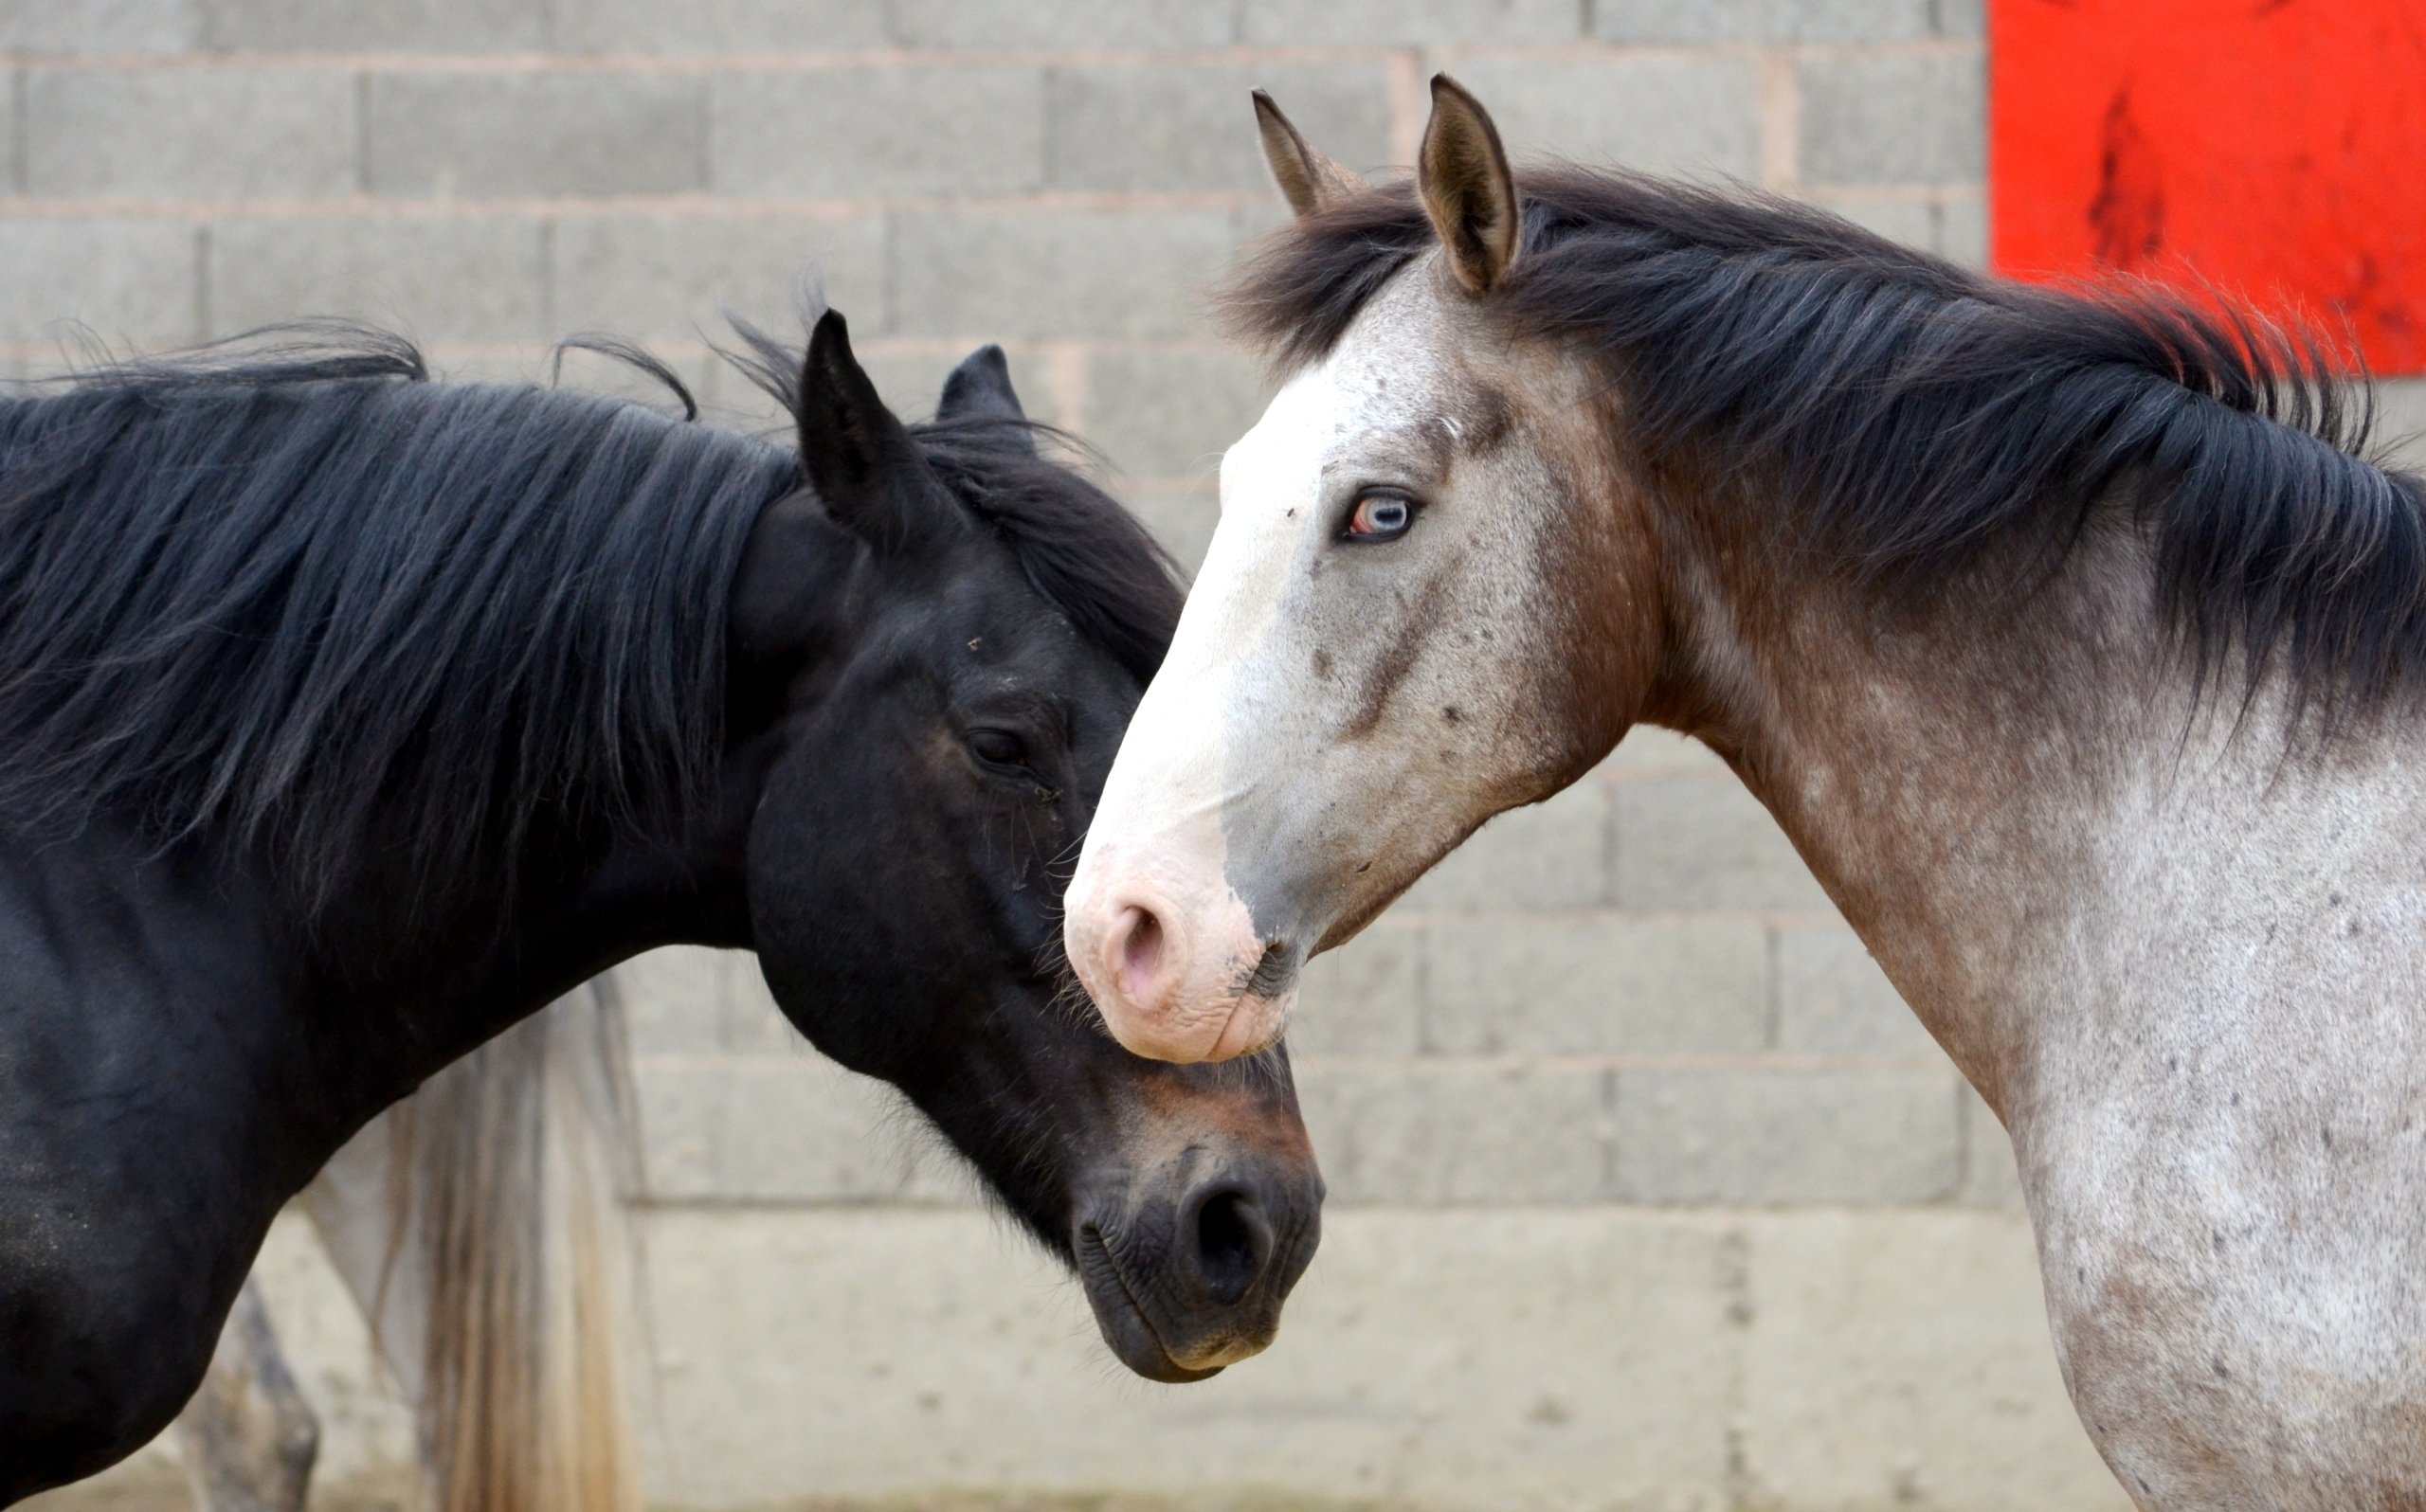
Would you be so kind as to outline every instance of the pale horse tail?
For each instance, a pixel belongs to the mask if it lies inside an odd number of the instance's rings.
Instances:
[[[437,1512],[639,1512],[642,1504],[624,1372],[635,1240],[620,1197],[638,1186],[638,1153],[623,1003],[611,980],[600,978],[449,1067],[396,1108],[386,1196],[390,1247],[386,1271],[413,1270],[424,1287],[417,1414]],[[391,1359],[414,1354],[408,1338],[382,1340]]]

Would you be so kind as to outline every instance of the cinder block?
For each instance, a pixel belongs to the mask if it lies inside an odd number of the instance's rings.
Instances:
[[[371,193],[404,196],[519,196],[670,193],[704,187],[703,81],[695,79],[593,72],[443,75],[411,73],[372,76],[369,92],[368,172]]]
[[[664,1503],[711,1509],[799,1503],[804,1487],[845,1504],[907,1508],[1509,1508],[1670,1512],[1726,1507],[1740,1242],[1720,1227],[1685,1215],[1577,1209],[1479,1215],[1333,1209],[1315,1263],[1290,1300],[1279,1336],[1268,1353],[1185,1392],[1147,1388],[1112,1363],[1068,1271],[987,1213],[860,1210],[663,1211],[650,1215],[646,1270],[656,1320],[649,1465],[677,1467]]]
[[[888,405],[904,420],[920,421],[933,418],[944,382],[952,369],[981,343],[957,339],[926,338],[878,342],[854,348]],[[1029,419],[1062,425],[1069,418],[1062,395],[1051,381],[1052,371],[1041,353],[1033,345],[1005,345],[1013,384]],[[1067,458],[1083,472],[1095,467],[1092,458]]]
[[[227,219],[209,229],[208,305],[212,333],[227,333],[303,315],[340,315],[370,318],[425,339],[495,343],[547,340],[541,225],[534,219],[490,215],[443,216],[405,215],[370,218]]]
[[[1616,1107],[1618,1192],[1623,1199],[1681,1204],[1906,1203],[1936,1201],[1953,1196],[1960,1179],[1957,1079],[1949,1070],[1624,1070],[1618,1072]]]
[[[1705,745],[1675,731],[1651,726],[1637,726],[1624,736],[1602,768],[1609,774],[1680,774],[1716,778],[1732,776],[1721,759]]]
[[[614,356],[584,350],[466,348],[447,342],[424,348],[432,371],[445,381],[522,382],[630,402],[670,416],[680,416],[683,407],[679,397],[656,377]],[[704,393],[709,386],[709,372],[720,360],[697,343],[643,343],[642,349],[665,365],[705,411]]]
[[[1936,207],[1926,201],[1905,197],[1883,198],[1874,194],[1841,193],[1815,196],[1826,208],[1878,235],[1919,250],[1935,251],[1938,247],[1940,225]]]
[[[1964,1170],[1961,1195],[1963,1201],[1989,1207],[2021,1209],[2025,1204],[2013,1143],[2001,1121],[1973,1089],[1965,1085],[1961,1093],[1964,1153]]]
[[[28,193],[55,196],[155,196],[172,198],[306,197],[350,193],[356,188],[357,132],[355,78],[347,73],[297,69],[173,70],[37,69],[27,80],[25,163]]]
[[[592,351],[541,346],[509,349],[468,347],[451,343],[424,344],[424,353],[433,374],[442,381],[534,385],[624,401],[678,419],[685,410],[680,397],[655,375],[616,356]],[[700,346],[640,343],[642,350],[665,367],[690,395],[705,423],[725,424],[707,400],[723,359]]]
[[[1218,483],[1221,456],[1259,417],[1267,397],[1258,365],[1232,349],[1113,348],[1097,350],[1090,356],[1085,434],[1127,477]]]
[[[1608,784],[1586,780],[1573,784],[1542,802],[1504,812],[1461,844],[1410,890],[1402,906],[1411,909],[1539,909],[1592,907],[1607,903],[1611,801]]]
[[[767,989],[754,953],[679,945],[648,952],[616,968],[612,979],[625,1007],[635,1055],[702,1054],[763,1055],[790,1059],[806,1051],[806,1041],[778,1010]]]
[[[1610,1131],[1606,1099],[1608,1073],[1599,1068],[1500,1063],[1329,1061],[1309,1057],[1295,1068],[1301,1101],[1332,1202],[1347,1205],[1490,1205],[1592,1202],[1605,1193]]]
[[[5,117],[0,117],[0,187],[11,193],[23,190],[23,139],[20,134],[25,113],[21,107],[27,73],[20,69],[8,71],[0,77],[0,111],[5,111]]]
[[[0,340],[34,345],[63,334],[67,323],[81,323],[106,339],[148,347],[190,342],[198,337],[197,234],[190,225],[176,221],[114,217],[94,219],[18,217],[0,221],[0,268],[7,268],[7,299],[0,302]]]
[[[1760,1050],[1766,1042],[1769,989],[1765,940],[1757,925],[1704,920],[1643,921],[1600,916],[1570,918],[1521,916],[1434,919],[1426,945],[1426,1047],[1449,1053],[1742,1053]]]
[[[610,981],[623,1005],[633,1053],[640,1057],[715,1054],[724,1051],[724,952],[679,945],[648,952],[616,967]]]
[[[706,387],[700,397],[703,414],[717,423],[790,445],[796,431],[796,421],[747,375],[729,363],[721,360],[708,365]]]
[[[1512,156],[1518,161],[1554,157],[1589,163],[1610,161],[1653,171],[1752,177],[1758,170],[1757,88],[1754,64],[1741,57],[1614,54],[1579,59],[1474,57],[1453,61],[1451,69],[1492,111]]]
[[[1765,809],[1735,780],[1676,778],[1616,783],[1615,880],[1617,900],[1621,907],[1656,909],[1702,909],[1832,911],[1832,906]]]
[[[1582,9],[1570,0],[1330,0],[1312,6],[1300,0],[1245,0],[1241,22],[1244,40],[1252,44],[1290,46],[1437,46],[1462,44],[1555,44],[1578,40]],[[1632,0],[1602,0],[1602,6],[1629,4]],[[1283,96],[1280,102],[1296,118],[1291,102]]]
[[[643,1058],[635,1063],[648,1189],[659,1199],[775,1202],[865,1201],[897,1197],[910,1181],[915,1161],[914,1142],[898,1125],[916,1117],[889,1087],[805,1053],[793,1059],[715,1057]]]
[[[194,45],[200,25],[194,0],[0,0],[0,51],[52,55],[103,55],[179,52]]]
[[[1777,933],[1781,1052],[1798,1054],[1887,1055],[1936,1062],[1944,1054],[1899,996],[1857,936],[1842,925],[1783,927]]]
[[[556,320],[563,331],[604,330],[643,337],[729,340],[723,311],[730,310],[782,336],[799,333],[801,294],[810,284],[822,285],[825,298],[848,316],[855,342],[882,333],[890,323],[885,225],[881,216],[639,213],[564,214],[555,223],[552,253]]]
[[[893,39],[905,47],[930,50],[1030,48],[1207,48],[1226,45],[1235,39],[1230,5],[1204,0],[1025,0],[1011,6],[996,0],[890,0]],[[874,0],[865,0],[870,10],[879,9]]]
[[[1383,63],[1155,63],[1055,68],[1050,76],[1048,99],[1050,180],[1056,187],[1094,190],[1175,191],[1261,189],[1269,183],[1249,101],[1252,88],[1268,88],[1313,141],[1336,159],[1356,168],[1379,167],[1389,162],[1389,79]]]
[[[1917,40],[1931,34],[1931,0],[1601,0],[1592,9],[1595,34],[1602,41],[1626,44],[1690,45],[1739,43],[1879,44]]]
[[[875,0],[688,0],[678,6],[657,0],[554,0],[553,39],[556,49],[571,53],[648,56],[757,55],[882,47],[889,43],[883,5]]]
[[[1834,55],[1806,58],[1800,63],[1801,177],[1812,184],[1905,183],[1978,185],[1984,177],[1985,97],[1984,60],[1978,50],[1956,53]]]
[[[374,52],[400,51],[466,53],[537,49],[546,45],[546,0],[414,0],[410,3],[332,3],[328,0],[201,0],[203,45],[212,50]]]
[[[553,352],[538,346],[507,349],[480,347],[476,345],[421,341],[416,343],[434,381],[498,386],[550,387],[554,364]],[[569,355],[568,365],[578,359]]]
[[[1201,565],[1219,520],[1219,490],[1207,485],[1184,486],[1152,484],[1131,486],[1124,484],[1115,489],[1125,505],[1137,515],[1189,577]]]
[[[1298,1006],[1289,1027],[1288,1041],[1292,1053],[1317,1057],[1341,1055],[1401,1056],[1416,1054],[1421,1043],[1421,986],[1425,932],[1420,925],[1385,918],[1346,945],[1312,960],[1304,969]]]
[[[1228,217],[1221,211],[991,209],[905,212],[896,217],[895,265],[896,327],[906,333],[1003,339],[1027,338],[1190,336],[1206,334],[1201,306],[1204,288],[1232,250]]]
[[[1949,193],[1940,207],[1939,253],[1950,260],[1976,268],[1986,268],[1989,259],[1985,194],[1977,191]]]
[[[934,341],[859,343],[854,324],[855,352],[890,408],[902,420],[914,422],[932,418],[943,381],[966,349],[955,343]],[[1032,418],[1046,419],[1035,406],[1046,397],[1036,382],[1019,386],[1019,365],[1014,357],[1013,382]],[[1031,380],[1042,377],[1029,363]]]
[[[715,78],[710,87],[710,157],[713,187],[724,193],[828,197],[1020,193],[1043,183],[1044,81],[1038,67],[936,65],[736,74]]]
[[[788,1056],[803,1053],[807,1043],[803,1035],[781,1011],[764,979],[756,955],[751,952],[722,952],[725,973],[726,1044],[733,1053]]]
[[[1770,1215],[1748,1220],[1750,1327],[1746,1336],[1739,1424],[1743,1505],[1826,1508],[1914,1507],[1976,1509],[1980,1512],[2127,1512],[2130,1505],[2083,1433],[2056,1371],[2029,1230],[2017,1215],[1952,1212]]]
[[[1942,36],[1964,39],[1980,39],[1985,35],[1985,0],[1932,0],[1934,29]]]
[[[2400,463],[2413,468],[2426,465],[2426,378],[2379,379],[2376,387],[2378,413],[2376,435]]]
[[[1242,248],[1246,248],[1271,232],[1291,223],[1294,217],[1276,187],[1267,180],[1260,188],[1261,191],[1240,204],[1233,212],[1233,234],[1235,242]]]

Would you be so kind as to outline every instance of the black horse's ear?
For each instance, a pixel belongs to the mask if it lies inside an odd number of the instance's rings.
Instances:
[[[1251,91],[1262,147],[1269,170],[1295,216],[1311,215],[1366,188],[1361,177],[1313,147],[1277,106],[1270,95],[1260,88]]]
[[[1520,207],[1512,171],[1494,124],[1477,99],[1444,73],[1432,79],[1433,107],[1419,154],[1418,192],[1441,241],[1451,269],[1469,294],[1485,295],[1500,285],[1519,252]]]
[[[812,330],[798,390],[799,446],[803,474],[830,515],[884,553],[897,553],[921,539],[932,523],[922,518],[923,493],[912,476],[915,446],[901,422],[887,407],[851,349],[844,316],[829,308]]]
[[[999,345],[989,343],[971,352],[955,367],[945,381],[936,412],[937,422],[969,421],[997,421],[1010,423],[1005,426],[1005,442],[1034,455],[1036,442],[1023,424],[1027,418],[1011,381],[1005,355]]]

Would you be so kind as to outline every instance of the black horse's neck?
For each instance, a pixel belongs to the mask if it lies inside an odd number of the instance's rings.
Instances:
[[[746,882],[749,833],[769,766],[820,699],[863,630],[871,566],[866,549],[804,495],[788,493],[757,514],[732,583],[717,589],[730,603],[718,669],[721,747],[707,772],[692,776],[695,802],[651,825],[603,814],[577,796],[532,807],[516,826],[514,846],[494,868],[467,870],[411,929],[399,929],[392,898],[413,895],[419,857],[401,846],[364,868],[326,904],[294,903],[291,921],[320,991],[371,1006],[395,1020],[398,1037],[377,1036],[363,1049],[375,1111],[441,1067],[595,974],[648,949],[678,943],[740,949],[755,946]],[[633,772],[633,781],[671,787],[679,774]]]

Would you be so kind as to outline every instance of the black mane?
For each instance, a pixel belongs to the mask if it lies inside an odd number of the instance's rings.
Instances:
[[[2316,344],[2244,315],[2216,315],[2151,287],[2076,294],[2000,281],[1876,237],[1827,212],[1771,196],[1565,167],[1522,174],[1524,250],[1489,310],[1510,333],[1570,343],[1591,354],[1623,392],[1629,437],[1653,467],[1715,469],[1758,478],[1791,530],[1879,586],[1914,597],[2016,544],[2061,555],[2104,509],[2132,510],[2149,530],[2160,610],[2182,632],[2200,687],[2236,657],[2252,689],[2270,667],[2288,674],[2295,701],[2326,709],[2426,677],[2426,484],[2367,459],[2372,395],[2347,409]],[[1383,186],[1281,230],[1231,288],[1232,325],[1292,366],[1327,355],[1382,284],[1435,243],[1410,184]]]
[[[0,806],[17,822],[77,823],[100,811],[131,817],[164,844],[211,828],[232,844],[265,846],[285,885],[312,906],[327,901],[370,844],[387,848],[415,891],[396,907],[418,908],[468,868],[502,870],[543,805],[667,836],[711,779],[719,755],[729,595],[751,528],[768,503],[799,486],[798,458],[788,448],[629,403],[538,387],[430,383],[421,355],[402,338],[353,326],[284,327],[178,358],[114,365],[48,395],[0,400]],[[1031,578],[1123,664],[1150,671],[1176,618],[1177,591],[1142,528],[1102,494],[964,426],[919,428],[935,465],[1012,542]]]

